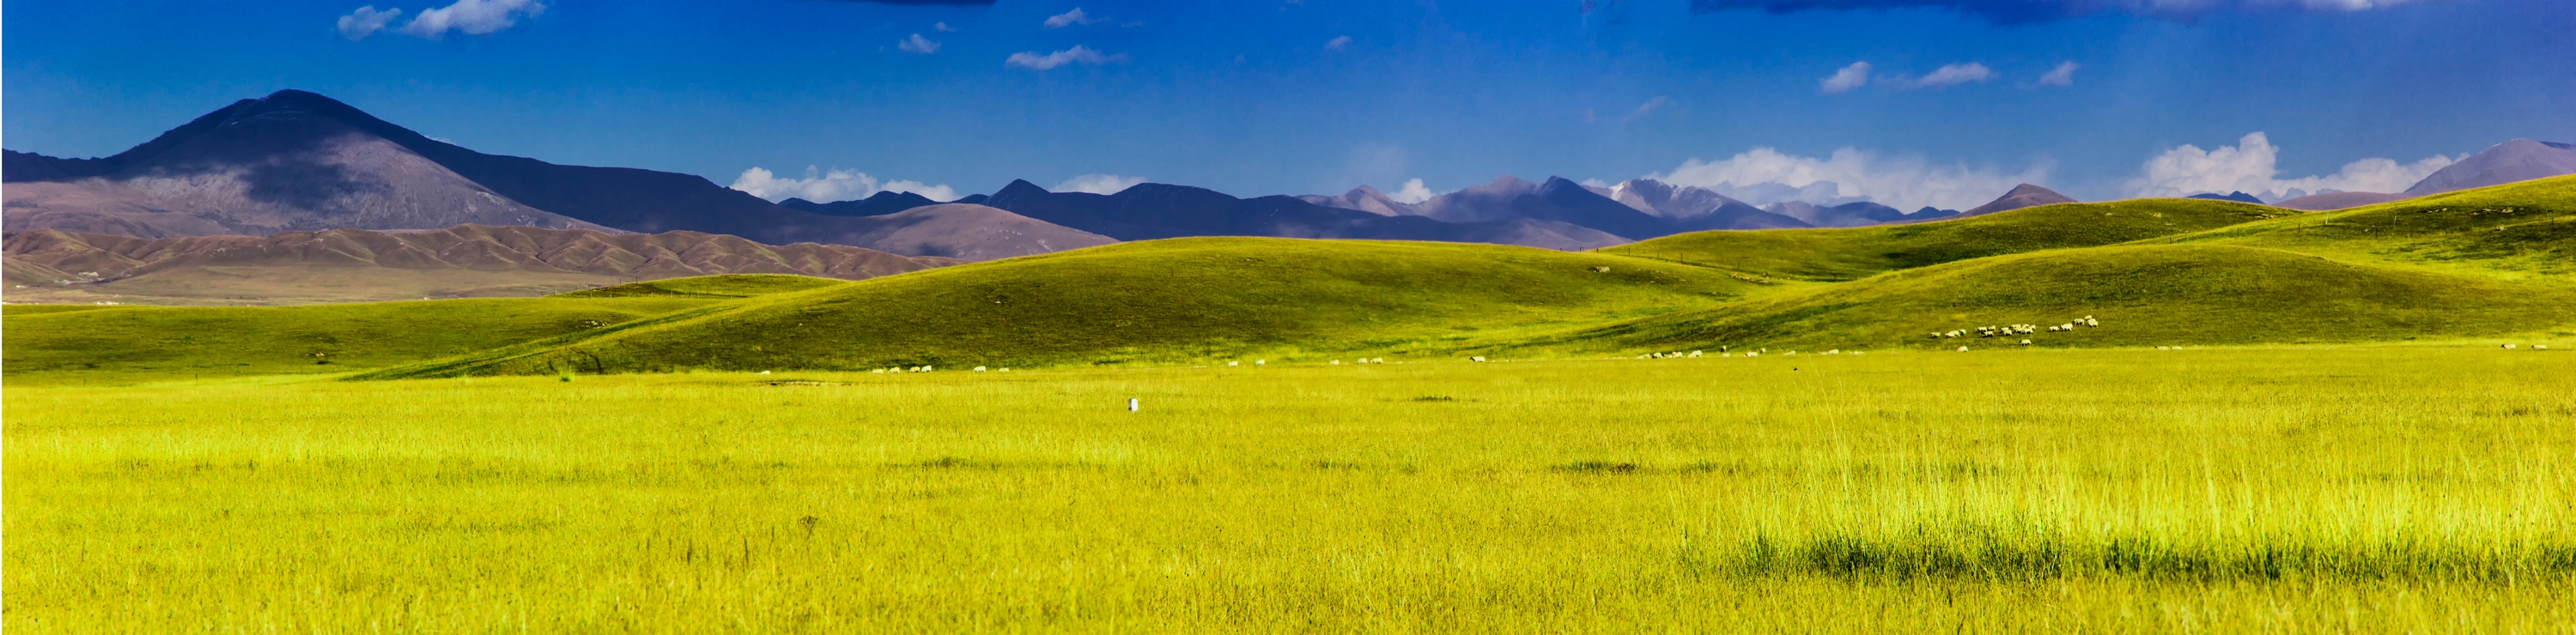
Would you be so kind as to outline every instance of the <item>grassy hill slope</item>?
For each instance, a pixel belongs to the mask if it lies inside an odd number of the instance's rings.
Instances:
[[[1520,340],[1595,324],[1720,304],[1760,287],[1710,270],[1643,259],[1490,245],[1246,238],[1196,238],[1128,244],[943,269],[746,301],[705,315],[612,329],[374,374],[378,377],[686,369],[850,369],[926,365],[942,367],[1211,362],[1228,359],[1312,360],[1364,352],[1382,356],[1431,355]]]
[[[2201,242],[2266,247],[2397,265],[2425,267],[2456,273],[2558,283],[2576,282],[2568,274],[2576,274],[2576,175],[2436,195],[2327,213],[2313,214],[2173,237],[2163,242]]]
[[[2100,246],[2188,233],[2299,214],[2303,212],[2234,202],[2193,199],[2144,199],[2127,201],[2049,205],[1966,218],[1923,223],[1852,228],[1697,232],[1666,237],[1600,250],[1609,253],[1680,262],[1766,276],[1819,281],[1847,281],[1892,271],[1985,257],[2053,249]]]
[[[2119,246],[2004,256],[1926,267],[1717,308],[1646,319],[1590,331],[1549,344],[1613,351],[1769,347],[1801,350],[1902,348],[2015,347],[2025,337],[2038,347],[2341,342],[2496,336],[2576,328],[2576,289],[2357,263],[2271,249],[2198,244]],[[1977,338],[1974,327],[2040,324],[2040,333],[1992,339]],[[2088,316],[2102,324],[2054,334],[2044,329]],[[1961,338],[1930,338],[1929,333],[1972,330]]]
[[[619,294],[517,299],[476,299],[272,307],[166,307],[71,305],[10,305],[5,307],[5,368],[9,382],[107,381],[271,374],[339,373],[422,361],[594,329],[752,295],[760,289],[797,289],[842,284],[837,280],[778,275],[726,275],[613,287],[655,286],[683,290],[681,294]]]

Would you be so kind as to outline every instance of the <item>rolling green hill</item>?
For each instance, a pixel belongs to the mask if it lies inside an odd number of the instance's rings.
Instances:
[[[2417,198],[2377,205],[2250,224],[2171,237],[2164,242],[2201,242],[2265,247],[2396,265],[2434,268],[2461,274],[2564,283],[2576,272],[2576,175]]]
[[[2019,254],[1937,265],[1721,307],[1641,320],[1591,331],[1550,344],[1605,351],[1775,347],[1799,350],[1917,348],[2015,348],[2026,338],[2036,347],[2076,347],[2347,342],[2502,336],[2576,327],[2576,289],[2342,261],[2273,249],[2194,244],[2118,246]],[[1974,328],[2015,324],[2039,325],[2038,333],[1981,339]],[[2094,316],[2102,325],[2052,333],[2046,328]],[[1971,333],[1957,338],[1932,338],[1927,335],[1965,329]]]
[[[726,275],[627,285],[692,291],[686,295],[576,293],[577,297],[477,299],[267,307],[166,307],[75,305],[10,305],[5,307],[5,368],[9,382],[99,381],[274,374],[337,373],[417,362],[598,328],[750,295],[757,289],[809,288],[841,284],[836,280],[777,275]]]
[[[528,372],[794,368],[847,369],[929,365],[939,367],[1215,362],[1234,359],[1315,360],[1363,352],[1403,358],[1507,343],[1599,323],[1717,305],[1761,285],[1685,265],[1617,256],[1474,244],[1227,238],[1195,238],[1128,244],[949,268],[745,301],[686,319],[657,320],[370,375],[392,377]]]
[[[1978,258],[2043,250],[2099,246],[2177,235],[2301,214],[2305,212],[2233,202],[2196,199],[2141,199],[2128,201],[2047,205],[1967,218],[1912,224],[1848,228],[1694,232],[1607,248],[1603,252],[1699,265],[1765,276],[1814,281],[1849,281],[1885,272]]]
[[[1343,360],[1582,356],[1733,347],[1816,349],[1971,349],[2136,346],[2576,337],[2576,178],[2561,177],[2334,212],[2302,213],[2220,201],[2156,200],[2047,206],[1966,219],[1894,227],[1699,233],[1587,254],[1473,244],[1202,238],[1132,243],[848,282],[786,276],[718,276],[637,283],[536,299],[263,308],[8,307],[10,380],[350,372],[361,378],[659,371],[1162,365]],[[2103,325],[2001,339],[1926,337],[1929,333],[2022,323],[2047,326],[2091,315]]]

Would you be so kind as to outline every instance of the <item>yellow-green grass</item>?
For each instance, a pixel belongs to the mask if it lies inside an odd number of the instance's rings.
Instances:
[[[737,302],[680,319],[660,319],[369,374],[369,378],[580,372],[938,367],[1201,363],[1318,360],[1365,351],[1392,359],[1450,354],[1610,322],[1715,305],[1762,286],[1705,269],[1639,258],[1490,245],[1251,238],[1200,238],[1142,242],[926,271]]]
[[[2329,213],[2319,213],[2178,236],[2153,242],[2210,242],[2282,249],[2375,263],[2426,268],[2450,273],[2565,285],[2576,284],[2576,175],[2429,196]]]
[[[159,307],[121,306],[72,311],[14,305],[6,309],[5,377],[8,383],[98,382],[125,383],[175,378],[307,373],[339,373],[461,354],[663,314],[707,303],[707,299],[641,297],[596,299],[475,299],[272,307]]]
[[[637,282],[555,295],[560,298],[645,297],[677,296],[688,297],[739,298],[810,290],[847,284],[846,280],[784,274],[729,274]]]
[[[2045,250],[2101,246],[2191,233],[2305,213],[2300,211],[2227,201],[2195,199],[2142,199],[2112,202],[2049,205],[1966,218],[1923,223],[1852,228],[1700,232],[1670,236],[1605,249],[1601,252],[1686,263],[1763,276],[1814,281],[1848,281],[1886,272],[1972,259]]]
[[[2576,336],[2576,286],[2443,273],[2417,268],[2348,262],[2271,249],[2197,243],[2178,245],[2132,245],[2018,254],[1913,269],[1825,287],[1604,327],[1564,338],[1557,344],[1610,351],[1788,347],[1802,349],[1972,348],[2073,347],[2349,342]],[[1975,328],[2020,324],[2036,326],[2033,333],[1981,338]],[[2075,325],[2088,316],[2101,326]],[[1960,337],[1933,337],[1964,330]]]
[[[681,312],[720,301],[835,285],[845,281],[789,275],[737,274],[637,283],[545,298],[446,300],[266,307],[160,307],[79,305],[7,305],[4,318],[8,341],[4,354],[7,382],[88,382],[127,383],[165,379],[308,373],[339,374],[463,354]]]
[[[2576,366],[2568,352],[2421,347],[2029,351],[1986,356],[1913,353],[1677,360],[901,374],[681,374],[360,382],[193,382],[112,388],[9,384],[4,402],[9,632],[414,632],[1499,631],[2558,632],[2576,618]]]

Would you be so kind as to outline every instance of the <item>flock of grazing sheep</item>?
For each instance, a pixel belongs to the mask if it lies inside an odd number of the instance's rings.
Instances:
[[[2001,327],[1987,326],[1927,334],[1932,339],[1956,338],[1964,336],[1972,332],[1981,338],[2006,337],[2039,333],[2040,327],[2029,324],[2015,324]],[[2079,327],[2098,327],[2101,323],[2093,316],[2088,315],[2063,324],[2046,327],[2045,331],[2050,333],[2073,332]],[[2019,340],[2017,344],[2023,346],[2033,345],[2033,340],[2025,338]],[[1970,352],[1970,347],[1964,345],[1957,348],[1957,352]]]

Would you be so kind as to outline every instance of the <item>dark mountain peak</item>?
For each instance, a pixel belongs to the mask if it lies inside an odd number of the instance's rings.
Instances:
[[[2025,183],[2017,186],[2002,196],[1984,205],[1962,212],[1962,216],[1973,216],[2044,205],[2079,202],[2077,200],[2041,186]]]
[[[1008,195],[1026,196],[1032,194],[1047,194],[1051,191],[1023,179],[1016,179],[991,195],[998,198]]]

